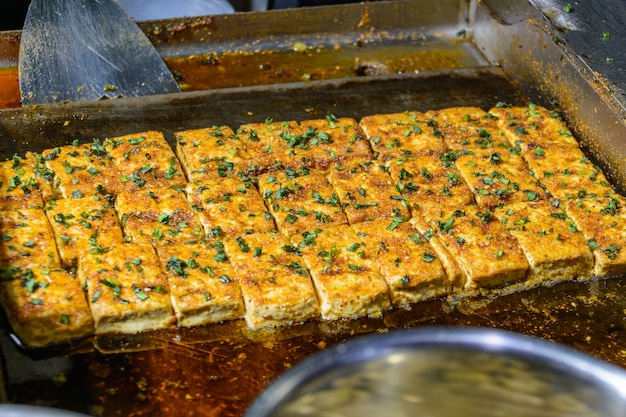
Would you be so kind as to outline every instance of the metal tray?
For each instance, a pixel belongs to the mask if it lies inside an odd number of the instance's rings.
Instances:
[[[372,48],[407,46],[427,51],[464,50],[462,65],[447,65],[409,73],[374,76],[355,76],[186,92],[172,95],[0,110],[0,156],[6,158],[59,145],[151,129],[162,130],[173,143],[173,131],[222,124],[234,126],[267,119],[281,120],[321,118],[329,113],[358,119],[366,115],[467,105],[489,108],[499,101],[523,106],[532,102],[560,110],[587,151],[622,192],[626,183],[626,129],[622,102],[562,39],[562,35],[534,5],[522,0],[513,2],[444,0],[438,1],[397,1],[275,11],[141,23],[165,59],[237,52],[243,54],[284,53],[286,58],[296,42],[302,42],[311,50],[350,49],[356,45],[364,56]],[[248,332],[240,322],[182,330],[172,330],[119,339],[96,339],[100,350],[94,350],[92,339],[74,345],[26,352],[13,344],[7,328],[0,340],[3,356],[4,398],[11,402],[55,406],[99,416],[238,416],[270,381],[301,359],[325,347],[363,333],[427,325],[487,326],[509,329],[566,343],[626,367],[626,352],[624,280],[616,277],[583,283],[571,282],[491,299],[435,300],[415,305],[411,311],[391,311],[382,319],[330,322],[312,322],[272,332]]]

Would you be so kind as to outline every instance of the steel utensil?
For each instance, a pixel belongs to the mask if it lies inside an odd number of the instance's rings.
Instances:
[[[22,34],[19,55],[19,82],[23,105],[29,105],[67,101],[92,101],[107,97],[112,98],[172,93],[180,91],[178,85],[159,54],[144,34],[119,5],[115,0],[32,0],[27,14]]]

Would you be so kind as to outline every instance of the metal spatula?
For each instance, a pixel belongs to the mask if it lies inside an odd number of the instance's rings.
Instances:
[[[106,97],[126,97],[179,92],[179,87],[159,54],[146,36],[114,0],[32,0],[26,18],[22,33],[19,56],[19,81],[23,104],[27,105],[68,101],[91,101]]]

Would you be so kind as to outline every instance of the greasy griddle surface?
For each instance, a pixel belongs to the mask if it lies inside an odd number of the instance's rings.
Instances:
[[[549,288],[539,288],[499,298],[486,305],[482,300],[464,300],[453,309],[444,300],[435,300],[415,305],[412,311],[395,311],[385,315],[384,319],[305,324],[273,334],[261,333],[254,339],[235,337],[231,339],[201,342],[202,336],[211,338],[209,328],[197,329],[198,342],[190,343],[194,335],[177,338],[174,332],[154,335],[144,340],[146,349],[152,343],[159,348],[140,351],[104,355],[93,351],[64,358],[28,359],[9,345],[4,347],[9,378],[8,393],[10,401],[48,404],[104,416],[239,416],[264,387],[283,372],[303,358],[333,344],[363,333],[432,325],[481,326],[504,328],[565,343],[620,365],[626,366],[626,336],[623,318],[626,301],[622,295],[626,289],[623,279],[616,278],[585,283],[568,282]],[[46,373],[42,368],[51,369],[45,377],[32,378],[22,367],[29,361],[27,368]]]
[[[101,416],[238,416],[268,383],[303,358],[328,346],[362,333],[428,325],[486,326],[504,328],[563,342],[624,366],[626,359],[623,313],[625,308],[623,279],[616,278],[585,283],[567,282],[552,288],[539,288],[498,298],[488,303],[484,299],[436,300],[418,304],[410,311],[391,311],[381,320],[368,320],[306,323],[276,332],[248,332],[240,322],[181,331],[176,330],[133,337],[125,340],[97,340],[112,353],[105,354],[92,349],[91,340],[73,348],[73,354],[67,355],[68,347],[23,353],[6,337],[2,338],[7,399],[12,402],[49,405]],[[134,99],[8,110],[0,118],[0,153],[4,158],[65,144],[77,139],[84,141],[152,129],[164,131],[171,142],[175,131],[221,124],[233,126],[272,118],[276,121],[321,118],[330,113],[340,117],[360,118],[370,114],[433,109],[465,105],[488,109],[499,101],[521,106],[528,103],[495,66],[414,75],[344,80],[259,88],[247,88]]]
[[[228,89],[87,103],[76,103],[7,110],[0,116],[0,156],[10,157],[15,153],[22,154],[29,150],[40,151],[48,147],[69,143],[74,139],[89,141],[95,137],[100,138],[153,129],[163,131],[172,141],[174,131],[226,124],[235,128],[244,123],[262,122],[269,117],[277,121],[322,118],[331,113],[339,117],[352,117],[357,119],[370,114],[400,112],[408,110],[422,111],[462,105],[477,106],[489,109],[498,101],[523,105],[525,101],[496,66],[371,78],[357,78],[271,86]]]

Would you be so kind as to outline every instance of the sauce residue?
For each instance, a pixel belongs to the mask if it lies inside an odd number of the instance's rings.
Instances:
[[[172,58],[165,58],[165,62],[175,75],[184,91],[191,91],[309,81],[346,78],[357,76],[373,76],[406,73],[415,73],[423,71],[460,68],[475,65],[476,57],[460,43],[455,47],[436,48],[423,48],[413,45],[369,45],[365,47],[337,47],[330,49],[295,48],[291,51],[268,51],[255,52],[235,51],[218,54],[210,53]]]
[[[7,67],[5,68],[0,68],[0,108],[9,108],[18,107],[21,105],[19,88],[18,67]]]
[[[392,45],[338,46],[331,48],[310,48],[303,45],[292,50],[234,51],[223,52],[219,54],[211,52],[181,57],[164,57],[165,62],[177,79],[183,91],[199,91],[225,88],[268,85],[284,83],[337,79],[359,76],[375,76],[447,69],[456,69],[481,65],[470,43],[460,42],[433,47],[433,45],[423,46],[407,43]],[[0,68],[0,108],[21,107],[17,67]]]

